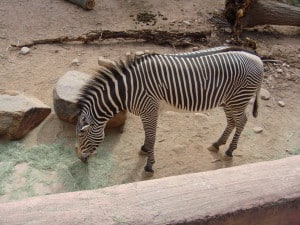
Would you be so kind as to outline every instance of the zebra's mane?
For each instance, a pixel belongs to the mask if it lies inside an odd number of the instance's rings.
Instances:
[[[123,60],[115,61],[114,63],[108,64],[99,69],[81,89],[79,95],[77,99],[77,108],[81,110],[85,104],[87,99],[91,94],[91,92],[96,91],[96,87],[98,92],[99,90],[98,86],[99,87],[103,87],[105,86],[105,82],[109,81],[113,78],[119,79],[121,73],[123,75],[128,75],[128,70],[138,64],[149,58],[150,56],[157,55],[157,53],[148,53],[141,56],[137,56]]]

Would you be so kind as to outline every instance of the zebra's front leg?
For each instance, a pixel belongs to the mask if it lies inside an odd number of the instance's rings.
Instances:
[[[229,147],[225,153],[225,159],[231,159],[233,155],[232,156],[233,151],[237,148],[237,143],[238,145],[239,138],[244,128],[246,123],[247,123],[247,117],[244,111],[243,110],[242,114],[238,113],[239,114],[234,114],[234,118],[236,126],[236,130],[232,140]]]
[[[235,126],[235,122],[231,112],[228,108],[225,107],[224,110],[227,120],[227,125],[225,129],[220,138],[209,147],[208,146],[208,150],[214,152],[218,152],[219,150],[219,146],[226,144],[227,141],[231,133]]]
[[[154,148],[156,135],[157,121],[158,117],[158,113],[159,112],[155,111],[154,112],[145,114],[146,115],[141,115],[141,117],[145,133],[145,139],[144,144],[141,148],[141,152],[143,152],[143,154],[147,154],[147,162],[145,168],[144,166],[144,171],[152,173],[154,172],[152,168],[152,167],[155,162],[154,153]]]

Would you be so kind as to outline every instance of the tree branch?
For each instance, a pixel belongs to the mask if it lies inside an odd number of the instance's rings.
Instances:
[[[34,45],[45,44],[55,44],[71,42],[76,42],[89,43],[94,41],[111,39],[122,38],[129,40],[142,40],[159,45],[169,45],[177,47],[195,46],[199,43],[207,42],[207,36],[210,36],[210,31],[189,32],[153,30],[147,29],[143,30],[133,30],[121,31],[99,30],[90,31],[79,36],[71,37],[73,36],[63,36],[55,38],[40,39],[21,44],[13,44],[10,46],[19,48],[24,47],[30,47]]]

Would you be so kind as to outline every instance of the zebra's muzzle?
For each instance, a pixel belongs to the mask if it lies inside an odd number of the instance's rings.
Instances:
[[[96,154],[96,148],[93,148],[89,150],[90,149],[85,149],[81,150],[80,147],[79,148],[77,144],[75,147],[75,151],[77,156],[81,161],[86,163],[90,157]]]

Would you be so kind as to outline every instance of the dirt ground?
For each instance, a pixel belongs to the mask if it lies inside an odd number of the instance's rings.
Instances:
[[[222,109],[196,113],[181,113],[173,111],[166,107],[160,114],[155,152],[156,156],[155,173],[152,178],[145,178],[142,173],[146,158],[137,155],[144,136],[140,118],[130,114],[123,129],[107,130],[107,136],[96,157],[91,159],[94,163],[102,157],[108,157],[111,163],[106,169],[101,179],[107,180],[102,186],[118,184],[181,174],[218,169],[226,167],[282,158],[293,154],[300,149],[300,121],[299,117],[300,107],[300,29],[295,27],[274,27],[266,26],[245,31],[243,35],[255,39],[258,46],[258,54],[281,61],[265,65],[265,76],[263,87],[271,92],[271,97],[268,101],[261,100],[258,119],[251,116],[252,105],[250,104],[247,112],[249,120],[241,137],[238,148],[234,153],[234,159],[227,163],[220,158],[227,146],[222,147],[219,154],[207,151],[207,147],[221,135],[226,123]],[[53,108],[52,97],[53,88],[60,77],[69,70],[76,70],[92,74],[98,69],[97,60],[98,56],[114,59],[124,58],[127,51],[152,50],[159,53],[170,53],[191,51],[192,47],[181,49],[169,46],[159,46],[139,41],[128,42],[121,38],[111,41],[101,41],[90,44],[71,43],[67,44],[37,45],[32,47],[29,55],[20,55],[19,50],[8,47],[11,44],[23,43],[27,41],[68,35],[77,36],[91,30],[109,29],[113,30],[152,29],[190,31],[209,30],[211,34],[206,43],[199,43],[200,49],[224,44],[231,35],[223,28],[217,28],[208,21],[213,15],[221,14],[225,1],[221,0],[174,0],[166,1],[154,0],[150,1],[142,0],[96,0],[96,7],[91,11],[86,11],[66,1],[58,0],[1,0],[0,5],[0,88],[21,91],[38,98]],[[74,144],[75,126],[59,121],[54,112],[37,128],[20,142],[26,146],[63,142],[71,148]],[[51,186],[41,183],[35,186],[35,195],[48,194],[67,191],[63,184],[58,181],[55,172],[40,171],[35,173],[44,180],[51,179],[56,180]],[[23,163],[16,165],[14,176],[15,183],[6,184],[4,195],[0,196],[0,201],[11,201],[10,194],[22,186],[22,177],[28,165]],[[150,12],[156,15],[156,24],[137,23],[137,13]],[[263,127],[263,132],[258,134],[253,131],[256,126]],[[92,181],[93,175],[101,171],[90,171],[86,174]],[[80,163],[74,154],[74,167],[78,167]],[[285,107],[280,107],[277,102],[281,100],[285,102]],[[71,65],[74,59],[79,59],[79,65]],[[29,195],[24,193],[18,199]]]

